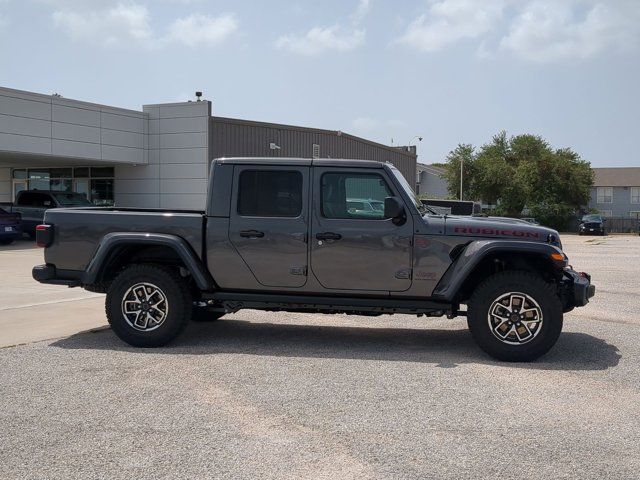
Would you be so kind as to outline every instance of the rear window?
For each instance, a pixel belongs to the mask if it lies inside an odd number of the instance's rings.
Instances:
[[[56,193],[54,195],[57,202],[62,206],[92,206],[92,204],[85,196],[80,194],[66,193]]]
[[[245,170],[239,176],[238,213],[243,216],[274,217],[298,217],[302,211],[302,174],[297,171],[269,170]]]

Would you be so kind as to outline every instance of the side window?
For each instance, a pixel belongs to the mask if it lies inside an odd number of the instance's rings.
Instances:
[[[48,208],[54,206],[54,205],[51,199],[48,195],[39,193],[32,193],[33,197],[31,203],[32,206],[39,208]]]
[[[26,192],[28,193],[23,193],[20,195],[16,204],[19,206],[34,206],[34,195],[35,194],[31,193]]]
[[[394,195],[383,178],[377,174],[339,173],[325,173],[321,179],[321,195],[322,213],[324,217],[338,219],[384,219],[384,198]]]
[[[302,174],[297,171],[267,170],[245,170],[240,175],[239,182],[238,203],[237,207],[239,215],[246,216],[271,217],[298,217],[302,211]]]

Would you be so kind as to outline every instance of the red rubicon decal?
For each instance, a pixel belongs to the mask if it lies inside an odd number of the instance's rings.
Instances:
[[[508,236],[526,238],[539,238],[539,233],[535,232],[530,232],[506,229],[483,228],[473,227],[454,227],[454,233],[473,235],[481,235],[504,236]]]

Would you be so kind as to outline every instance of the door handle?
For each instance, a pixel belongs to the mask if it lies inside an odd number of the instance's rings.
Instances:
[[[320,233],[316,234],[316,239],[319,240],[339,240],[343,237],[339,234],[338,234],[330,232],[323,232],[325,233]]]
[[[249,238],[260,238],[264,237],[264,232],[259,231],[255,230],[244,230],[239,232],[240,237]]]

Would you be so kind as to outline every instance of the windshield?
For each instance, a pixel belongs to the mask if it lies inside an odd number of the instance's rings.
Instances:
[[[387,165],[390,169],[398,182],[407,195],[414,203],[419,212],[422,214],[429,212],[438,215],[435,211],[421,202],[416,194],[399,170],[392,165],[387,162]]]
[[[93,206],[93,204],[87,200],[87,199],[84,195],[76,193],[56,193],[53,194],[59,205],[64,206]]]
[[[583,222],[600,222],[602,221],[602,217],[599,215],[584,215],[582,219]]]

